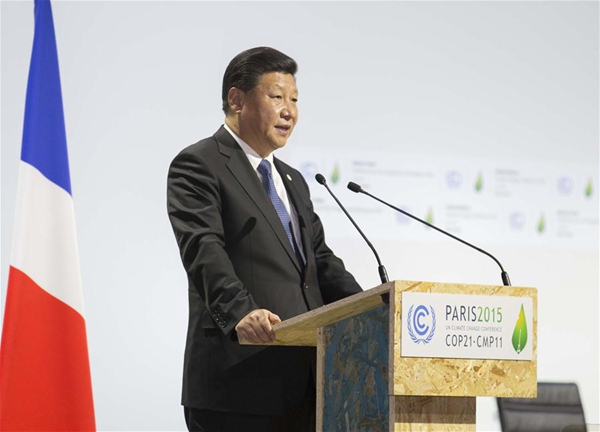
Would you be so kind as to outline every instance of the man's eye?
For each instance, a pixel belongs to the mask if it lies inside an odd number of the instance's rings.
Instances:
[[[280,95],[272,95],[271,98],[278,99],[282,99],[282,96]]]
[[[298,99],[296,98],[292,98],[292,102],[295,103],[299,102],[298,101]]]

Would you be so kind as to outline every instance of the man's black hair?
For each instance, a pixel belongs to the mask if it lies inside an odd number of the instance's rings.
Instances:
[[[259,84],[261,76],[266,73],[273,72],[289,73],[294,77],[297,71],[297,63],[292,58],[277,50],[269,47],[255,47],[242,52],[233,58],[227,67],[223,78],[222,95],[222,108],[226,115],[229,111],[228,94],[230,88],[235,87],[245,92],[251,91]]]

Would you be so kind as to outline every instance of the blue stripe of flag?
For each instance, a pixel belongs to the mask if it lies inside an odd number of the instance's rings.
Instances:
[[[71,189],[67,147],[57,52],[50,0],[35,0],[35,29],[33,46],[27,90],[21,160],[32,165],[51,181],[71,194]]]

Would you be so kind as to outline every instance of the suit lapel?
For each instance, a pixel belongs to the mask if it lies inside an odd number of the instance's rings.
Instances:
[[[254,203],[258,208],[274,231],[279,241],[282,245],[298,270],[301,271],[294,251],[281,222],[257,175],[253,169],[245,154],[228,131],[221,127],[214,136],[217,140],[219,144],[219,151],[230,159],[225,163],[229,170]]]

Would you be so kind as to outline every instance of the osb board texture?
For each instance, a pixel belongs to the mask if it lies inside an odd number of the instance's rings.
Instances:
[[[276,337],[273,343],[260,345],[306,346],[317,346],[317,328],[322,327],[362,313],[373,309],[383,304],[382,295],[390,292],[393,287],[393,281],[329,304],[285,321],[273,327]],[[240,339],[240,344],[244,345],[249,344],[245,341]]]
[[[325,349],[323,361],[326,381],[323,387],[323,411],[322,430],[329,432],[346,431],[357,432],[361,431],[384,432],[389,431],[389,371],[388,367],[389,355],[389,309],[386,304],[372,310],[328,326],[324,328]]]
[[[391,394],[409,396],[482,396],[505,397],[535,397],[537,393],[537,292],[535,288],[455,284],[423,282],[395,281],[394,293],[390,297],[390,310],[394,311],[393,337],[390,341],[390,361],[394,375],[390,380]],[[415,358],[401,357],[401,339],[402,310],[401,299],[402,291],[461,294],[494,295],[528,297],[533,297],[533,327],[532,331],[533,361],[431,358]]]
[[[323,428],[324,386],[325,381],[324,370],[325,342],[324,328],[322,327],[317,330],[317,343],[316,386],[316,432],[323,432]]]
[[[400,432],[425,431],[445,432],[456,431],[476,431],[476,399],[472,397],[431,397],[409,396],[390,396],[390,403],[394,418],[390,426],[390,431]]]

